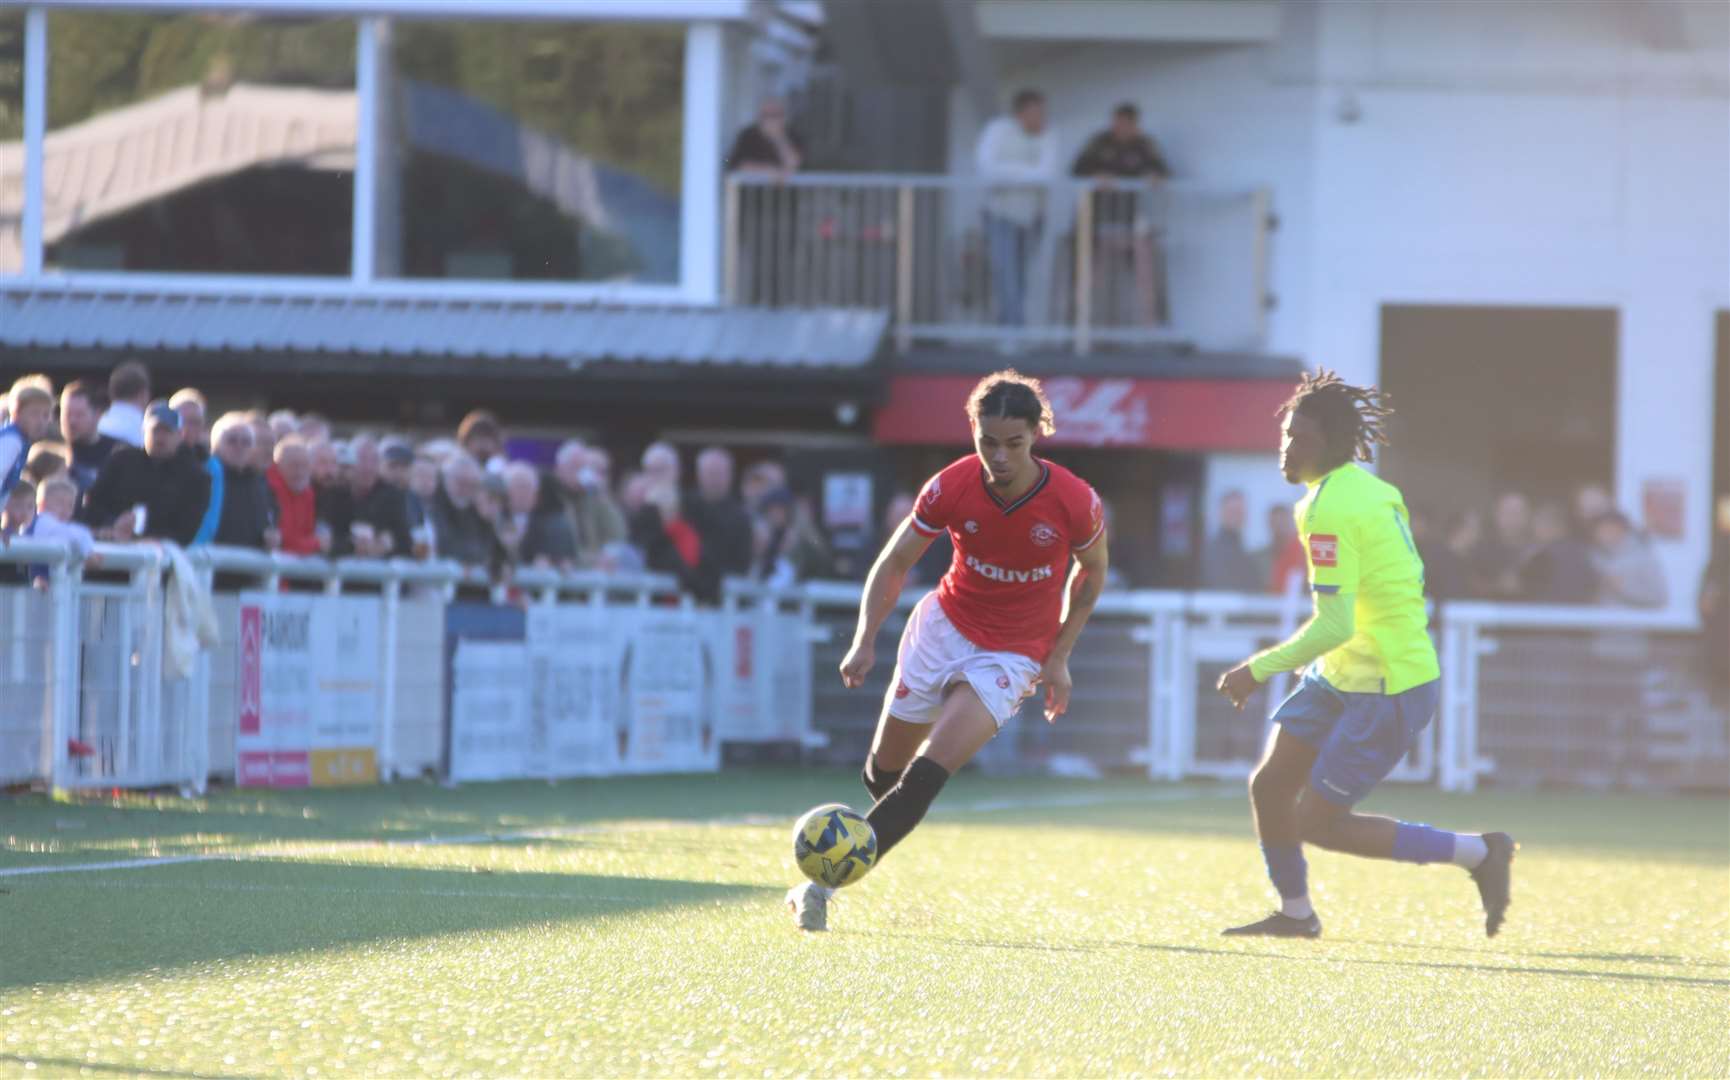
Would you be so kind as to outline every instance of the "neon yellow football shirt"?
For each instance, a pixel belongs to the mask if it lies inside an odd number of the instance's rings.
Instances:
[[[1306,554],[1313,591],[1354,596],[1354,636],[1316,661],[1313,671],[1342,692],[1397,694],[1440,677],[1437,657],[1428,632],[1423,586],[1423,564],[1411,538],[1408,515],[1400,490],[1356,465],[1347,463],[1311,485],[1293,511]]]

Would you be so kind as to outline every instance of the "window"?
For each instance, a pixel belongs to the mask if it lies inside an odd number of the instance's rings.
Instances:
[[[340,20],[263,18],[243,13],[165,14],[53,11],[49,19],[48,133],[44,151],[44,257],[48,269],[297,275],[345,275],[350,266],[357,122],[354,22]]]
[[[0,277],[21,273],[22,267],[22,223],[24,184],[23,116],[23,75],[24,15],[22,11],[0,9]]]
[[[680,192],[683,130],[684,28],[603,23],[401,22],[391,27],[391,92],[380,111],[381,152],[378,213],[380,277],[676,283],[679,277]]]

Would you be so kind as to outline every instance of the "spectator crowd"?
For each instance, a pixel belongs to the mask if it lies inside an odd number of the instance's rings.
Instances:
[[[189,388],[158,398],[143,364],[127,360],[104,383],[79,378],[57,388],[42,374],[19,378],[0,402],[0,538],[20,535],[71,543],[88,556],[94,542],[154,539],[311,555],[449,559],[503,580],[517,567],[670,574],[701,601],[715,602],[725,576],[779,584],[863,572],[825,536],[807,499],[795,497],[779,460],[758,460],[739,474],[733,453],[714,445],[695,455],[688,488],[680,449],[656,441],[619,477],[610,450],[574,438],[559,444],[547,469],[507,457],[505,431],[494,414],[478,410],[465,416],[452,437],[416,439],[362,430],[340,439],[319,415],[235,410],[210,419],[204,394]],[[1576,490],[1571,504],[1505,492],[1488,512],[1460,511],[1440,526],[1420,506],[1411,513],[1412,538],[1426,565],[1426,590],[1436,598],[1662,608],[1671,597],[1652,543],[1599,485]],[[1289,504],[1266,507],[1267,544],[1247,547],[1248,500],[1235,489],[1221,496],[1195,579],[1200,589],[1280,593],[1307,568]],[[1708,625],[1725,623],[1725,537],[1730,535],[1730,508],[1725,508],[1699,605]],[[910,584],[934,586],[953,558],[946,538],[938,538],[910,576]],[[911,509],[912,495],[890,498],[882,535],[892,534]],[[0,563],[0,577],[16,578],[20,570]]]
[[[400,435],[361,431],[340,439],[321,416],[288,412],[234,411],[210,419],[204,394],[189,388],[158,398],[144,365],[130,360],[115,367],[105,385],[80,378],[57,388],[42,374],[19,378],[0,405],[0,534],[76,542],[87,555],[94,541],[166,540],[185,546],[208,544],[310,555],[449,559],[505,579],[515,567],[670,573],[701,601],[718,600],[723,576],[748,577],[778,585],[830,572],[830,552],[807,503],[792,496],[782,464],[760,460],[738,477],[733,453],[719,446],[703,449],[694,462],[695,485],[681,487],[684,466],[679,449],[662,441],[647,447],[639,465],[616,480],[609,450],[573,438],[558,446],[549,469],[506,457],[505,431],[494,414],[479,410],[467,414],[452,436],[416,441]]]
[[[1632,608],[1663,608],[1670,600],[1663,569],[1646,533],[1616,507],[1603,486],[1585,485],[1576,491],[1571,506],[1554,498],[1533,504],[1524,493],[1502,493],[1489,513],[1473,509],[1454,514],[1440,528],[1423,508],[1411,510],[1412,538],[1424,562],[1426,591],[1437,600],[1488,600],[1550,604],[1592,604]],[[1235,490],[1224,493],[1216,506],[1216,527],[1202,550],[1200,587],[1241,592],[1283,592],[1292,573],[1303,574],[1307,566],[1289,505],[1268,507],[1269,545],[1248,551],[1243,538],[1248,511],[1244,494]]]

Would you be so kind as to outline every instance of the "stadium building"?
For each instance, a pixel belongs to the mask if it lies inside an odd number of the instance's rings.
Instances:
[[[960,444],[954,408],[977,373],[1011,361],[1050,380],[1067,422],[1057,445],[1114,503],[1126,566],[1138,584],[1187,585],[1219,494],[1250,492],[1249,545],[1263,542],[1260,507],[1292,498],[1268,466],[1274,408],[1304,363],[1388,386],[1402,408],[1386,470],[1432,515],[1489,503],[1503,488],[1556,493],[1601,482],[1658,544],[1675,609],[1686,609],[1710,544],[1713,498],[1730,492],[1730,131],[1729,15],[1715,5],[1425,4],[992,0],[869,4],[730,0],[257,0],[249,4],[48,1],[0,14],[0,354],[7,368],[96,373],[131,354],[239,403],[314,405],[342,420],[441,426],[472,405],[492,405],[534,433],[579,428],[626,440],[656,434],[798,449],[806,486],[833,472],[869,476],[871,518]],[[1022,312],[1005,311],[980,218],[1015,210],[976,175],[977,133],[1020,86],[1044,92],[1062,172],[1119,101],[1135,102],[1173,172],[1155,196],[1113,201],[1063,188],[1029,210]],[[801,174],[769,185],[723,167],[734,135],[770,95],[787,96],[807,147]]]

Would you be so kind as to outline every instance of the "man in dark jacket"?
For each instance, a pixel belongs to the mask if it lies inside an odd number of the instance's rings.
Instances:
[[[122,444],[115,438],[99,433],[97,426],[105,402],[98,387],[86,380],[79,379],[67,384],[61,392],[59,421],[61,433],[73,456],[69,470],[81,493],[88,491],[112,452]]]
[[[1598,591],[1597,573],[1593,565],[1590,545],[1573,532],[1566,510],[1560,504],[1546,504],[1539,507],[1533,518],[1532,537],[1536,549],[1521,568],[1519,575],[1523,599],[1536,603],[1553,604],[1590,604],[1596,600]]]
[[[692,590],[699,600],[712,603],[719,600],[721,579],[726,576],[745,576],[750,573],[754,544],[753,527],[743,503],[733,491],[734,463],[731,453],[719,447],[709,447],[697,458],[697,489],[686,500],[685,516],[695,530],[701,543],[700,557],[691,577]]]
[[[441,468],[441,483],[431,505],[438,557],[451,559],[468,566],[495,567],[502,562],[502,552],[493,528],[474,506],[482,481],[481,469],[469,455],[458,453],[447,459]]]
[[[383,477],[381,450],[376,440],[364,433],[349,441],[353,462],[346,484],[338,483],[320,493],[320,515],[333,530],[333,554],[383,557],[409,555],[413,546],[406,492]]]
[[[280,543],[280,534],[276,528],[276,500],[262,474],[251,467],[255,438],[252,427],[244,413],[228,413],[219,418],[211,429],[212,459],[222,471],[222,493],[214,543],[221,546],[275,549]]]
[[[152,402],[144,411],[144,448],[123,447],[113,452],[90,490],[80,519],[97,531],[104,531],[112,539],[125,540],[137,535],[189,544],[198,531],[209,498],[210,478],[195,453],[180,444],[181,415],[164,401]],[[145,519],[141,524],[134,515],[134,508],[143,506]]]
[[[532,465],[519,461],[505,467],[506,502],[503,529],[505,542],[513,561],[519,565],[553,566],[567,570],[576,568],[578,555],[576,539],[570,523],[559,507],[544,504],[541,498],[542,480]]]

